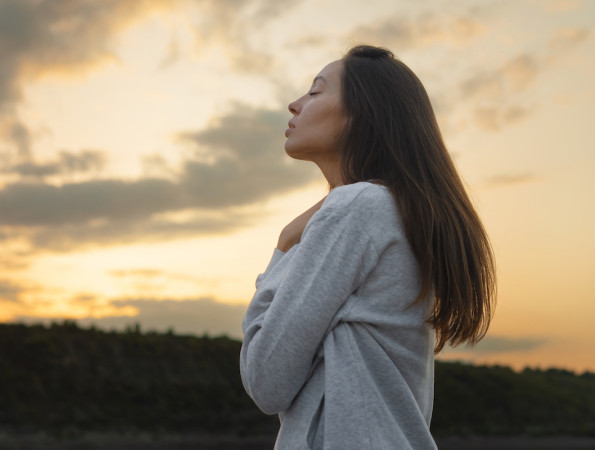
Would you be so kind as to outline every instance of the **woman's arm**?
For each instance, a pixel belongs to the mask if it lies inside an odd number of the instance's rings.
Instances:
[[[247,391],[264,412],[271,414],[286,410],[307,380],[315,356],[335,315],[352,292],[356,290],[376,263],[377,255],[367,234],[350,210],[342,209],[323,208],[311,218],[286,269],[281,282],[274,294],[263,286],[257,291],[248,309],[244,325],[244,339],[240,360],[242,378]],[[263,308],[263,303],[269,303],[268,308]]]
[[[314,213],[318,211],[324,202],[326,197],[287,224],[280,234],[277,246],[274,251],[273,255],[265,271],[257,276],[256,283],[257,292],[261,287],[264,280],[277,264],[293,246],[300,242],[304,229]],[[251,303],[249,312],[243,322],[249,321],[254,324],[256,317],[264,314],[270,305],[273,297],[265,295],[261,291],[261,295],[256,296]]]

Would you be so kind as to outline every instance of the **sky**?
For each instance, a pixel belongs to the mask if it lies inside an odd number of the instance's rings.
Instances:
[[[81,325],[117,329],[137,323],[144,329],[242,337],[241,320],[253,294],[256,275],[264,270],[284,225],[327,194],[327,184],[313,164],[291,160],[284,154],[284,131],[291,116],[286,105],[306,91],[315,75],[329,62],[339,59],[353,45],[365,43],[389,48],[417,73],[429,92],[446,143],[491,238],[498,267],[498,303],[490,331],[480,345],[446,350],[439,358],[483,364],[595,371],[593,278],[595,246],[593,111],[595,104],[595,1],[582,0],[179,0],[0,0],[0,321],[34,323],[76,319]]]

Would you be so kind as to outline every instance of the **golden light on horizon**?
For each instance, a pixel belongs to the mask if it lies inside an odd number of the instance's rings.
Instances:
[[[241,338],[239,316],[253,294],[255,276],[265,268],[282,226],[325,194],[325,183],[312,167],[291,161],[283,153],[283,130],[290,116],[285,105],[306,90],[313,76],[328,62],[339,58],[350,45],[363,41],[388,47],[412,67],[428,88],[446,141],[492,238],[498,264],[500,299],[486,346],[471,352],[446,353],[445,357],[508,364],[519,368],[526,364],[595,370],[591,348],[595,333],[587,321],[595,312],[589,285],[593,266],[595,207],[589,196],[594,191],[591,111],[595,104],[594,3],[553,1],[509,3],[470,1],[407,5],[383,1],[364,6],[363,1],[246,2],[233,10],[223,3],[166,2],[154,0],[127,5],[106,2],[94,9],[77,0],[42,17],[34,2],[10,3],[16,9],[0,11],[22,27],[0,29],[7,47],[0,73],[0,221],[3,255],[0,261],[0,317],[1,321],[76,318],[108,327],[128,319],[201,333],[212,329]]]

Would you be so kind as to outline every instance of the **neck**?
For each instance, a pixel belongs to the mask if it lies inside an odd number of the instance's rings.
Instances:
[[[345,184],[341,172],[341,168],[340,159],[337,155],[336,157],[328,158],[322,161],[315,161],[327,181],[331,189]]]

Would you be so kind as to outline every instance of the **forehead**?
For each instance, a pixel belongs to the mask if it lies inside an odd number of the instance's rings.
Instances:
[[[327,83],[337,83],[340,81],[340,77],[343,66],[343,62],[341,60],[337,60],[326,65],[318,74],[315,80],[320,77],[324,78]]]

